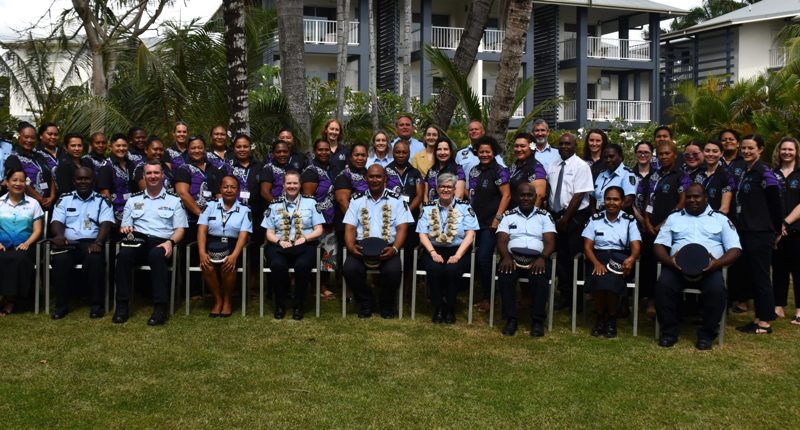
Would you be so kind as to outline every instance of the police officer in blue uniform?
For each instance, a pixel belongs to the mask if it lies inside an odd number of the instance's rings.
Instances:
[[[77,168],[74,175],[74,185],[76,191],[62,195],[54,208],[51,229],[55,236],[52,240],[53,248],[51,263],[54,275],[53,283],[56,294],[56,307],[52,315],[53,320],[64,318],[69,312],[70,287],[73,287],[70,274],[75,264],[81,263],[87,279],[90,292],[90,318],[99,318],[104,315],[103,304],[103,292],[106,280],[104,276],[105,272],[103,247],[109,238],[114,222],[113,208],[108,200],[93,190],[94,183],[92,169],[83,166]]]
[[[323,233],[324,215],[318,210],[315,198],[300,195],[300,174],[293,170],[286,173],[283,178],[283,195],[273,200],[265,214],[262,226],[266,229],[267,253],[267,260],[271,269],[275,296],[275,304],[274,315],[275,319],[283,319],[285,315],[285,304],[290,284],[289,267],[295,268],[295,288],[293,296],[293,320],[303,320],[304,304],[308,289],[311,271],[316,265],[316,254],[317,240]]]
[[[469,252],[479,225],[475,214],[468,202],[454,199],[455,187],[459,177],[451,173],[443,173],[437,179],[438,198],[424,205],[416,228],[420,243],[426,252],[422,257],[422,266],[426,271],[434,313],[432,319],[433,323],[444,323],[452,324],[456,321],[454,308],[461,278],[464,272],[469,271],[469,258],[464,258]]]
[[[536,193],[531,183],[523,182],[516,191],[519,203],[519,207],[506,212],[497,229],[497,249],[501,259],[498,269],[499,282],[502,299],[502,316],[507,322],[502,331],[503,335],[510,336],[514,335],[518,329],[517,315],[516,286],[519,276],[524,275],[528,276],[528,288],[532,290],[533,302],[531,308],[532,317],[531,336],[538,337],[544,336],[544,322],[546,315],[545,307],[549,290],[550,268],[546,262],[555,249],[556,231],[555,223],[551,215],[546,211],[535,207]],[[518,269],[510,251],[516,248],[525,248],[539,253],[535,258],[530,269]]]
[[[708,206],[706,194],[702,184],[692,183],[685,192],[685,209],[674,211],[663,224],[655,240],[654,251],[655,255],[662,264],[662,269],[656,290],[657,317],[663,331],[658,344],[663,347],[671,347],[677,342],[679,330],[678,308],[682,289],[694,286],[702,291],[702,324],[698,330],[696,348],[700,350],[712,349],[712,341],[717,335],[717,328],[726,306],[726,293],[721,269],[732,264],[741,254],[741,245],[736,231],[732,223],[724,214],[714,211]],[[677,263],[676,255],[686,246],[691,244],[698,244],[703,246],[709,254],[709,263],[698,281],[690,282],[683,276],[681,267]]]
[[[382,281],[380,287],[380,313],[382,318],[387,319],[395,316],[395,293],[402,278],[402,268],[399,254],[406,240],[408,225],[414,221],[406,203],[396,194],[385,189],[386,177],[384,168],[378,165],[372,165],[367,171],[368,192],[364,194],[356,194],[351,200],[343,221],[345,225],[344,240],[348,255],[343,267],[343,274],[348,284],[352,286],[356,300],[360,305],[359,318],[369,318],[372,314],[374,299],[366,284],[366,269],[365,260],[369,260],[358,241],[370,238],[380,238],[387,244],[377,257],[377,265]]]
[[[602,156],[606,169],[599,173],[594,185],[595,187],[592,197],[592,207],[596,212],[604,209],[603,205],[605,192],[609,187],[613,186],[622,187],[624,195],[622,209],[627,210],[631,208],[635,198],[638,181],[634,172],[623,164],[624,158],[622,147],[618,144],[610,143],[603,149]]]
[[[116,274],[116,308],[112,322],[119,324],[126,322],[129,316],[129,304],[133,269],[137,264],[146,263],[150,266],[153,292],[154,310],[147,324],[152,326],[164,324],[168,317],[167,305],[170,293],[168,267],[168,261],[175,249],[176,243],[180,242],[188,225],[186,213],[178,196],[172,193],[168,193],[164,187],[162,165],[159,160],[149,160],[144,165],[143,169],[145,184],[145,190],[130,197],[125,206],[120,231],[130,243],[137,234],[144,241],[137,246],[127,246],[124,242],[117,256]]]

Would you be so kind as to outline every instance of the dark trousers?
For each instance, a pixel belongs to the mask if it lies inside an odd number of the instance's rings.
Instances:
[[[662,329],[662,336],[677,338],[679,333],[679,306],[682,296],[681,292],[685,288],[695,288],[702,291],[701,309],[702,323],[697,333],[698,339],[714,339],[717,335],[718,327],[727,303],[727,295],[721,270],[707,274],[697,282],[687,282],[680,273],[668,267],[662,267],[662,269],[655,292],[655,302],[658,321]]]
[[[299,246],[303,248],[295,254],[289,255],[280,251],[282,247],[272,244],[268,246],[266,251],[267,257],[267,265],[271,271],[276,306],[284,306],[290,286],[289,267],[295,268],[295,287],[293,297],[293,307],[302,309],[308,291],[312,270],[316,263],[316,243],[305,243]]]
[[[436,252],[444,259],[445,263],[436,263],[426,251],[422,256],[422,267],[426,272],[427,282],[430,290],[431,300],[432,304],[436,310],[440,310],[445,304],[452,309],[455,306],[457,294],[459,290],[463,273],[468,272],[470,262],[469,251],[455,264],[447,264],[447,260],[456,253],[458,246],[450,247],[435,247]]]
[[[496,243],[496,231],[490,228],[481,228],[477,233],[477,248],[475,257],[476,261],[476,273],[481,285],[481,299],[489,301],[491,290],[492,271],[491,269]]]
[[[642,231],[642,240],[640,260],[640,280],[639,284],[641,297],[654,298],[654,287],[657,281],[657,260],[653,252],[655,236]]]
[[[775,305],[782,307],[788,305],[788,294],[790,275],[791,275],[795,301],[795,307],[800,309],[800,264],[798,264],[798,257],[800,257],[800,233],[794,233],[787,236],[783,237],[778,244],[778,248],[773,251],[772,270],[772,280],[773,284]]]
[[[772,261],[772,245],[776,235],[771,232],[756,232],[738,231],[742,248],[742,255],[732,267],[729,278],[736,287],[738,292],[746,294],[754,298],[755,317],[762,321],[772,321],[776,318],[775,311],[775,302],[770,275],[770,269]]]
[[[56,296],[56,308],[68,308],[71,293],[77,286],[78,279],[73,274],[73,267],[77,264],[82,264],[82,269],[90,294],[90,306],[95,307],[102,306],[104,301],[105,277],[105,258],[104,251],[97,253],[89,253],[88,248],[94,240],[85,240],[77,243],[65,253],[52,255],[51,262],[53,274],[53,284]]]
[[[581,235],[589,212],[578,212],[568,224],[566,232],[557,234],[556,239],[556,247],[557,257],[556,270],[558,278],[558,288],[561,299],[559,300],[571,299],[572,295],[573,275],[573,261],[575,256],[583,250],[583,239]]]
[[[546,269],[544,274],[534,274],[530,269],[518,269],[510,273],[498,273],[500,290],[502,301],[502,319],[517,318],[517,284],[520,276],[527,276],[528,280],[527,286],[524,285],[520,288],[527,288],[531,293],[533,300],[531,307],[532,321],[537,322],[543,322],[546,317],[546,305],[549,293],[549,281],[551,277],[551,273],[550,264],[545,264]]]
[[[360,258],[349,255],[343,265],[343,275],[347,283],[352,289],[356,300],[362,308],[374,309],[374,298],[372,293],[367,284],[367,269],[363,262]],[[402,267],[399,255],[395,256],[382,262],[379,267],[380,282],[378,282],[380,305],[382,309],[393,309],[395,302],[395,296],[401,281]]]
[[[130,298],[133,275],[133,269],[140,265],[149,265],[151,269],[151,281],[153,301],[156,305],[169,303],[170,285],[168,266],[171,258],[166,258],[164,248],[156,246],[167,240],[155,238],[136,248],[128,247],[121,247],[117,257],[115,278],[116,288],[116,302],[128,302]],[[177,246],[173,248],[173,253],[177,251]]]

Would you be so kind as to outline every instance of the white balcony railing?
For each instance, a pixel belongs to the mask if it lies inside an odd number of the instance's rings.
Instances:
[[[651,117],[650,115],[651,101],[645,101],[606,100],[598,99],[589,99],[587,105],[587,121],[598,121],[611,122],[618,118],[628,122],[649,122]],[[559,110],[559,122],[575,121],[577,118],[577,109],[576,100],[564,102]]]
[[[337,21],[320,19],[304,19],[304,43],[313,44],[318,44],[333,45],[337,44]],[[348,45],[358,45],[359,41],[359,22],[350,21],[348,31]]]
[[[524,117],[524,105],[525,104],[521,105],[512,113],[511,117],[514,118],[520,118]],[[481,104],[484,105],[488,105],[491,101],[493,97],[494,96],[488,95],[482,95],[481,98]]]
[[[451,27],[443,27],[433,26],[431,29],[431,45],[436,48],[453,50],[457,49],[461,36],[463,32],[463,28]]]
[[[600,37],[588,37],[587,44],[587,57],[609,59],[636,61],[648,61],[651,59],[650,50],[650,45],[649,41]],[[559,53],[559,60],[567,60],[576,58],[577,54],[576,44],[576,40],[573,38],[561,42]]]
[[[456,50],[460,41],[464,28],[452,27],[431,26],[431,46],[435,48],[446,50]],[[479,52],[501,52],[503,47],[504,31],[490,29],[485,31],[479,47]],[[412,49],[416,51],[421,48],[420,31],[421,30],[417,29],[412,32]]]
[[[486,52],[501,52],[502,50],[504,35],[504,31],[496,30],[485,30],[481,45],[479,49]]]
[[[786,64],[787,58],[787,54],[785,48],[781,48],[771,49],[770,52],[769,68],[783,68]]]

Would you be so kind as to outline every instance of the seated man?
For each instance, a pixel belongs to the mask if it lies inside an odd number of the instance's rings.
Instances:
[[[662,329],[659,345],[663,347],[671,347],[677,342],[679,329],[678,306],[683,288],[695,288],[702,291],[702,324],[698,330],[696,348],[700,350],[712,349],[712,341],[717,335],[718,326],[726,306],[726,292],[721,269],[732,264],[742,253],[739,238],[732,223],[724,214],[712,210],[708,205],[704,187],[697,182],[687,188],[685,195],[685,209],[670,214],[655,240],[654,253],[663,266],[655,293],[657,317]],[[686,279],[692,274],[682,268],[679,255],[683,247],[694,244],[702,245],[708,253],[708,263],[699,275]]]
[[[76,264],[82,264],[90,292],[90,318],[101,318],[104,314],[103,301],[103,291],[106,283],[103,247],[114,224],[114,216],[111,204],[102,195],[93,191],[94,183],[93,171],[87,167],[81,166],[75,170],[73,180],[76,191],[62,195],[54,207],[51,229],[54,235],[52,242],[51,263],[53,270],[53,283],[56,294],[56,306],[51,318],[58,320],[65,317],[69,312],[70,289],[76,286],[75,278],[69,275]]]
[[[396,194],[385,189],[386,177],[384,168],[379,165],[372,165],[367,171],[368,192],[364,194],[355,194],[351,200],[343,221],[345,225],[344,239],[348,254],[343,267],[343,274],[348,284],[352,286],[356,300],[360,304],[359,318],[371,318],[374,300],[366,282],[367,266],[378,269],[380,273],[380,309],[381,317],[387,319],[395,315],[395,294],[403,277],[399,251],[403,246],[406,239],[408,224],[414,222],[407,204]],[[372,252],[378,242],[377,252]]]
[[[167,310],[170,289],[169,284],[168,260],[172,255],[176,243],[181,240],[188,225],[186,213],[178,196],[164,189],[162,164],[157,160],[148,160],[143,167],[145,190],[131,196],[124,208],[120,231],[125,238],[117,256],[116,276],[116,308],[112,323],[119,324],[126,322],[129,316],[129,304],[133,269],[136,265],[147,264],[151,269],[154,309],[147,323],[152,326],[165,324],[168,315]]]
[[[520,275],[526,275],[529,281],[528,286],[533,292],[531,336],[538,337],[544,336],[544,322],[546,315],[545,305],[548,297],[550,273],[550,267],[546,262],[555,249],[556,229],[551,215],[546,210],[535,208],[536,192],[532,185],[526,182],[519,185],[517,190],[519,207],[506,212],[497,229],[497,250],[501,258],[498,271],[500,290],[502,297],[502,316],[507,322],[501,334],[508,336],[514,335],[518,329],[517,313],[516,285]]]

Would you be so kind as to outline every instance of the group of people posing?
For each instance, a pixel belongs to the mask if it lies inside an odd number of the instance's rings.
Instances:
[[[75,264],[82,264],[90,291],[90,317],[103,317],[105,246],[116,243],[114,324],[128,321],[134,266],[150,265],[154,308],[149,324],[160,325],[168,319],[169,265],[178,244],[197,242],[198,261],[214,300],[210,317],[231,316],[232,294],[245,247],[251,269],[259,267],[257,248],[263,245],[273,287],[274,317],[282,319],[291,305],[293,319],[303,318],[311,271],[322,266],[341,275],[354,292],[359,317],[395,317],[397,289],[404,280],[400,254],[405,249],[406,267],[415,247],[421,247],[420,267],[426,271],[434,323],[455,323],[458,292],[463,288],[462,273],[471,271],[469,254],[475,250],[475,276],[481,288],[476,308],[487,311],[492,288],[496,280],[502,299],[503,335],[512,335],[518,330],[517,280],[524,275],[531,316],[530,335],[543,337],[551,254],[557,256],[558,309],[572,306],[573,258],[583,252],[586,264],[586,292],[592,294],[597,316],[593,336],[616,337],[616,319],[628,313],[627,289],[636,261],[640,261],[640,286],[648,316],[657,317],[663,329],[659,344],[668,348],[678,340],[679,294],[686,285],[702,286],[702,321],[696,347],[709,350],[730,295],[734,311],[745,312],[751,298],[755,309],[754,322],[738,328],[747,333],[767,334],[786,305],[790,272],[797,279],[799,269],[790,261],[800,244],[800,147],[795,139],[785,137],[775,149],[772,166],[760,160],[766,143],[758,134],[741,137],[731,129],[705,142],[691,141],[679,152],[669,127],[658,127],[652,140],[635,145],[636,164],[624,166],[624,150],[596,128],[586,134],[582,156],[576,155],[577,137],[569,133],[559,135],[557,147],[550,147],[548,123],[537,119],[531,133],[519,131],[507,145],[513,149],[513,160],[504,162],[504,145],[486,134],[480,120],[468,123],[469,144],[461,150],[435,124],[423,128],[417,140],[412,117],[403,114],[396,121],[396,137],[377,131],[370,142],[347,142],[340,121],[329,120],[307,154],[298,151],[292,130],[282,129],[264,160],[255,160],[251,138],[242,134],[229,139],[225,126],[213,127],[208,136],[190,135],[187,123],[176,123],[171,146],[135,127],[126,135],[91,134],[86,155],[84,136],[70,132],[60,141],[58,126],[21,124],[16,147],[0,146],[7,192],[0,200],[0,260],[7,269],[0,283],[3,316],[12,312],[17,299],[28,295],[35,265],[32,248],[43,237],[51,241],[56,320],[67,316],[75,278],[69,276]],[[380,271],[377,301],[367,281],[367,270]],[[731,266],[728,286],[724,285],[721,268]],[[332,299],[336,294],[324,287],[322,297]],[[324,249],[322,262],[316,260],[318,246]],[[792,322],[800,325],[800,305]],[[294,268],[294,288],[291,292],[290,268]]]

